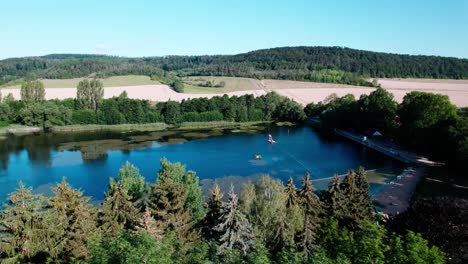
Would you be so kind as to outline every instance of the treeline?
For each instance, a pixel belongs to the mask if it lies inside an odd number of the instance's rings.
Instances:
[[[10,195],[4,209],[0,211],[0,257],[4,263],[28,262],[39,263],[49,262],[124,263],[399,263],[444,263],[444,254],[417,234],[409,232],[401,236],[387,231],[384,226],[376,223],[377,217],[373,211],[365,172],[362,168],[356,173],[350,170],[340,184],[337,176],[327,190],[317,195],[307,173],[300,188],[296,188],[292,178],[285,187],[282,182],[264,175],[257,183],[246,183],[239,197],[232,188],[225,199],[217,183],[213,186],[209,199],[205,203],[196,173],[185,169],[180,163],[171,163],[163,158],[156,183],[148,183],[135,167],[128,163],[120,169],[118,179],[111,178],[104,202],[98,207],[91,206],[80,190],[73,189],[64,179],[52,189],[54,195],[47,197],[35,194],[21,183],[18,190]]]
[[[379,131],[388,139],[393,139],[401,144],[425,153],[436,159],[446,162],[454,168],[465,169],[468,161],[468,111],[464,108],[459,109],[449,101],[448,96],[444,95],[420,92],[411,92],[405,95],[402,103],[398,104],[394,99],[392,94],[382,88],[378,88],[368,96],[363,94],[357,101],[352,94],[338,97],[334,93],[320,103],[306,105],[305,112],[310,117],[319,117],[323,128],[328,129],[338,128],[349,129],[356,129],[361,132],[374,131]]]
[[[468,60],[435,56],[413,56],[374,52],[337,47],[286,47],[253,51],[248,53],[232,55],[198,56],[176,56],[131,58],[91,55],[61,54],[38,57],[18,58],[8,59],[0,61],[0,84],[21,79],[35,79],[42,78],[61,79],[79,77],[84,77],[94,74],[99,77],[133,74],[152,76],[157,75],[161,71],[181,77],[189,75],[205,75],[279,79],[321,81],[335,81],[341,83],[360,85],[372,85],[365,80],[369,77],[406,78],[410,77],[421,78],[445,78],[464,79],[468,78]]]
[[[60,126],[74,124],[84,125],[89,124],[134,124],[164,122],[168,124],[175,125],[186,122],[233,121],[237,122],[258,121],[303,121],[305,117],[303,106],[285,97],[272,93],[257,97],[249,95],[227,97],[227,95],[214,97],[210,99],[204,98],[184,100],[180,102],[172,101],[160,102],[153,106],[149,101],[126,98],[126,91],[117,97],[103,100],[103,84],[98,80],[89,80],[85,79],[78,84],[76,99],[54,100],[46,101],[44,87],[40,81],[31,81],[23,83],[21,90],[21,100],[18,101],[9,96],[0,102],[0,121],[42,127],[46,130],[54,126]]]

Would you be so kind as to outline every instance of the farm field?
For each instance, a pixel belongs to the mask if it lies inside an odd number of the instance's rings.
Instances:
[[[150,85],[159,84],[159,82],[151,80],[149,76],[135,75],[126,75],[122,76],[113,76],[105,79],[101,79],[105,87],[118,87],[122,86],[145,85]],[[72,79],[44,79],[40,80],[44,83],[45,88],[76,88],[79,82],[85,78],[74,78]],[[18,89],[22,86],[19,84],[13,85],[4,87],[1,89]]]
[[[105,88],[105,98],[117,96],[125,90],[130,98],[145,99],[152,101],[182,100],[190,98],[209,97],[225,94],[239,96],[245,94],[250,94],[258,96],[274,91],[281,95],[288,97],[304,105],[311,102],[318,103],[333,93],[342,96],[348,94],[352,94],[357,98],[364,94],[370,94],[375,88],[329,83],[323,83],[282,80],[259,80],[247,78],[200,76],[184,78],[184,93],[176,93],[171,87],[151,80],[146,76],[127,75],[112,77],[103,80]],[[378,79],[381,86],[394,94],[396,102],[401,102],[407,93],[413,91],[421,91],[447,95],[454,104],[460,107],[468,106],[468,80],[448,80],[408,79]],[[80,79],[65,79],[63,80],[43,80],[46,87],[46,99],[60,99],[76,97],[76,86]],[[10,92],[18,100],[20,96],[19,85],[2,89],[5,96]],[[224,87],[202,87],[195,84],[210,81],[214,84],[218,84],[222,81],[226,83]]]

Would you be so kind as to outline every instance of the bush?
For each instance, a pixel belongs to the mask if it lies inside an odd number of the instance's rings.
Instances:
[[[92,110],[86,109],[87,110],[83,110],[75,111],[72,116],[72,123],[74,124],[78,124],[82,125],[87,124],[96,124],[97,119],[96,116],[96,112]]]

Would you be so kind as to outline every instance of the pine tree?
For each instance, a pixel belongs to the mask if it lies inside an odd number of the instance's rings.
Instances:
[[[121,184],[111,180],[111,184],[109,193],[106,196],[100,216],[100,226],[103,231],[110,234],[114,235],[118,233],[123,229],[132,229],[136,225],[138,217],[139,211],[134,205],[131,200],[131,198]]]
[[[286,185],[285,192],[287,195],[286,207],[289,208],[290,208],[295,205],[299,204],[299,201],[297,196],[296,187],[294,183],[292,178],[290,177],[288,181],[288,184]]]
[[[148,201],[148,208],[156,221],[161,223],[161,227],[164,231],[164,233],[172,231],[176,234],[177,238],[184,246],[184,250],[188,250],[192,242],[198,238],[197,232],[193,229],[194,223],[191,217],[191,209],[186,207],[185,208],[188,193],[187,189],[183,184],[175,182],[170,173],[166,173],[164,177],[158,179],[157,184],[154,185]]]
[[[145,195],[147,190],[146,187],[145,178],[140,174],[139,169],[129,162],[127,161],[124,166],[121,167],[119,171],[119,182],[124,190],[125,190],[130,197],[132,202],[135,202],[140,199]]]
[[[152,217],[150,212],[149,209],[146,209],[142,217],[139,222],[139,224],[136,229],[143,230],[148,233],[153,237],[158,240],[161,240],[163,236],[162,235],[162,230],[160,224]]]
[[[345,223],[348,227],[353,228],[357,226],[360,221],[367,220],[370,215],[368,210],[369,208],[367,203],[364,207],[363,204],[367,202],[363,198],[362,190],[358,187],[357,182],[362,180],[360,179],[358,180],[355,172],[350,170],[344,178],[340,186],[345,200]],[[362,181],[359,185],[363,185]]]
[[[83,193],[79,190],[74,189],[67,183],[64,177],[61,182],[53,189],[54,196],[49,200],[49,209],[55,218],[56,223],[47,230],[52,234],[54,234],[58,241],[57,245],[49,251],[54,259],[60,259],[65,261],[69,261],[75,259],[85,259],[88,255],[87,242],[91,239],[96,230],[95,211],[89,203],[90,197],[82,197]]]
[[[328,189],[325,193],[323,198],[324,202],[324,208],[329,216],[338,219],[342,219],[345,215],[346,211],[345,204],[346,203],[345,198],[340,188],[339,177],[334,175],[333,180]]]
[[[359,198],[359,206],[360,218],[363,220],[371,220],[373,216],[373,211],[372,200],[371,196],[369,192],[369,185],[366,177],[366,173],[363,167],[360,167],[358,172],[356,175],[356,185],[358,190]]]
[[[320,201],[318,197],[314,192],[315,189],[312,184],[310,180],[310,174],[308,171],[304,179],[302,189],[298,193],[298,197],[300,201],[301,206],[304,211],[304,224],[303,229],[300,233],[298,237],[298,242],[299,250],[304,254],[306,258],[312,255],[317,246],[316,245],[316,239],[318,230],[320,226],[321,218],[321,206]]]
[[[29,262],[39,253],[47,251],[49,246],[56,244],[47,237],[47,226],[52,223],[46,221],[47,219],[45,213],[41,211],[43,204],[42,202],[45,198],[39,195],[34,195],[31,188],[26,188],[22,182],[20,182],[17,191],[9,195],[9,202],[1,212],[0,217],[0,255],[5,254],[6,260],[12,263],[21,262]]]
[[[220,236],[220,233],[213,229],[220,224],[220,220],[222,213],[223,203],[222,201],[223,195],[218,184],[215,183],[211,191],[211,195],[209,200],[207,206],[208,211],[203,221],[202,232],[204,238],[208,240],[219,240]]]
[[[252,226],[244,214],[239,209],[238,202],[238,198],[231,187],[229,194],[229,200],[225,205],[220,220],[220,224],[214,228],[214,229],[222,234],[219,240],[220,244],[218,252],[220,254],[224,254],[229,252],[234,249],[239,249],[244,257],[254,244],[254,235]]]

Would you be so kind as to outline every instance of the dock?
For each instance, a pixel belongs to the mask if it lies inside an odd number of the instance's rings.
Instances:
[[[363,135],[356,133],[347,131],[340,129],[335,129],[335,133],[358,143],[381,153],[390,157],[401,161],[405,163],[411,163],[415,164],[419,166],[441,166],[445,164],[438,162],[430,160],[427,158],[396,146],[390,147],[378,141],[368,138]]]

